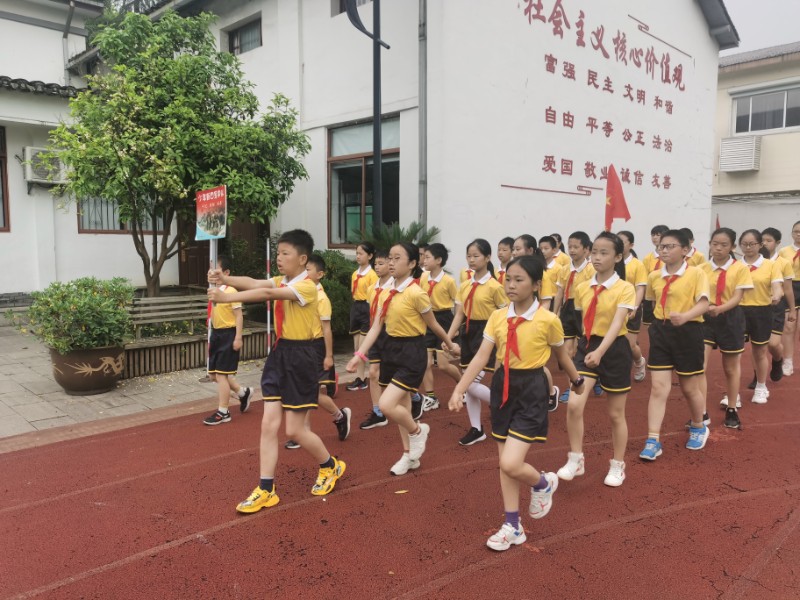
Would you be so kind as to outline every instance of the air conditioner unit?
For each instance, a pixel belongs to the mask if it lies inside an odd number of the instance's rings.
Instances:
[[[758,171],[760,168],[761,146],[762,137],[757,136],[740,136],[728,138],[722,138],[720,145],[719,170],[723,172],[752,171]]]
[[[53,185],[66,183],[66,170],[65,166],[59,158],[53,155],[49,149],[40,147],[24,147],[24,162],[25,180],[29,183],[35,183]]]

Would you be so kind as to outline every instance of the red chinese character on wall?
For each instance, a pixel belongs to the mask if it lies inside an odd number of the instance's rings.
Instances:
[[[637,130],[637,138],[634,143],[642,146],[646,145],[643,139],[644,132],[640,130]]]
[[[644,174],[640,171],[638,170],[634,172],[634,184],[638,186],[641,186],[643,181],[643,176]]]
[[[575,67],[573,63],[567,62],[563,62],[563,77],[574,80],[576,79],[575,74]]]
[[[637,89],[637,102],[643,105],[647,104],[646,103],[646,94],[645,90],[639,89]]]
[[[675,67],[673,71],[672,80],[676,87],[681,91],[685,91],[685,86],[683,82],[683,67],[681,63]]]
[[[545,56],[546,70],[554,75],[558,61],[553,55],[547,54]]]
[[[624,141],[628,142],[632,139],[633,135],[631,131],[627,128],[623,131],[622,136],[624,140]]]
[[[579,13],[579,17],[576,23],[576,35],[577,39],[575,44],[580,47],[585,47],[584,20],[585,15],[582,9]]]
[[[655,96],[654,102],[654,106],[656,110],[660,109],[663,105],[663,101],[659,96]]]
[[[571,176],[573,169],[573,161],[568,159],[561,159],[561,174],[564,175]]]
[[[545,155],[542,170],[546,172],[556,173],[555,162],[555,157],[552,155]]]
[[[603,90],[601,91],[605,91],[614,94],[612,81],[609,76],[604,79],[604,83]]]
[[[646,73],[651,75],[651,79],[654,79],[655,73],[655,66],[660,63],[656,58],[655,51],[652,45],[647,51],[645,57],[645,61]]]
[[[562,0],[557,0],[548,20],[553,26],[553,35],[558,36],[563,39],[563,34],[562,21],[567,30],[571,28],[563,8],[561,5]]]
[[[607,180],[608,176],[608,166],[603,166],[605,167],[601,167],[600,180]]]
[[[574,123],[574,115],[568,111],[568,112],[563,113],[562,117],[562,121],[563,127],[571,128],[572,130]]]
[[[630,183],[630,169],[626,168],[621,168],[620,173],[620,177],[622,182],[626,183]]]
[[[666,54],[662,54],[661,65],[661,81],[664,83],[669,84],[671,83],[670,74],[670,57],[669,53],[664,53]]]
[[[596,50],[600,50],[606,59],[610,58],[610,56],[603,44],[604,30],[604,26],[600,25],[591,35],[592,47]]]
[[[634,99],[632,92],[633,88],[631,84],[626,84],[625,87],[625,93],[623,97],[628,99],[632,102]]]
[[[632,48],[630,54],[630,58],[632,62],[637,68],[641,68],[642,61],[642,57],[645,52],[640,48]]]
[[[596,118],[592,117],[588,117],[587,124],[586,122],[586,127],[590,128],[590,133],[594,134],[594,130],[598,129],[598,126]]]
[[[614,130],[611,122],[609,121],[604,121],[603,128],[603,133],[604,131],[606,137],[609,138],[613,132]]]
[[[598,76],[597,72],[592,70],[588,70],[588,76],[587,85],[593,86],[596,89],[600,87],[597,80]]]
[[[671,185],[671,178],[668,174],[663,177],[663,188],[666,190],[670,189]]]
[[[660,150],[662,146],[662,141],[660,135],[654,135],[652,143],[652,147],[657,150]]]
[[[672,114],[673,112],[673,106],[674,106],[672,101],[666,101],[665,104],[665,109],[667,114]]]
[[[595,170],[596,168],[594,163],[588,160],[585,164],[585,176],[588,180],[588,178],[596,179],[597,177]]]
[[[660,180],[659,175],[655,174],[652,176],[651,186],[657,188],[661,188]]]
[[[664,148],[665,152],[671,153],[673,148],[673,143],[671,139],[665,139],[664,142]]]
[[[617,62],[623,62],[626,66],[628,62],[627,53],[627,45],[626,34],[617,30],[616,36],[612,39],[615,49],[615,55]]]
[[[546,18],[542,15],[543,7],[542,0],[525,0],[526,6],[523,13],[528,17],[529,24],[531,24],[533,20],[538,20],[544,23]]]
[[[551,124],[555,124],[557,115],[556,110],[551,107],[553,106],[548,106],[545,110],[545,119],[546,123]]]

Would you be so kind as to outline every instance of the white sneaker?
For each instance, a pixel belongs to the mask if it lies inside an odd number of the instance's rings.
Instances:
[[[726,395],[725,394],[720,402],[720,407],[727,408],[728,406],[729,400],[727,394]],[[738,409],[742,407],[741,401],[741,397],[738,393],[737,395],[736,408]]]
[[[584,453],[578,453],[568,452],[568,460],[566,464],[556,472],[559,479],[569,481],[573,480],[575,476],[579,476],[585,473]]]
[[[782,367],[783,375],[788,377],[792,375],[793,373],[793,362],[785,359],[783,361]]]
[[[611,487],[620,487],[625,479],[625,462],[612,459],[610,461],[610,469],[604,481],[604,484]]]
[[[393,475],[398,476],[406,474],[410,470],[414,470],[420,467],[420,461],[411,459],[408,453],[404,453],[400,459],[391,467],[390,472]]]
[[[418,435],[415,436],[409,435],[409,456],[412,461],[419,461],[425,450],[427,440],[429,435],[430,427],[428,424],[423,423],[419,425],[420,431]]]
[[[511,545],[518,545],[523,544],[526,540],[526,536],[521,524],[519,525],[519,529],[515,530],[509,523],[504,523],[500,529],[487,540],[487,546],[491,549],[498,551],[504,551],[510,548]]]
[[[646,376],[646,361],[643,356],[640,363],[634,363],[634,373],[633,378],[635,382],[640,382],[644,380]]]
[[[426,395],[422,395],[423,401],[423,411],[425,412],[438,409],[440,406],[439,402],[437,398],[428,396]]]
[[[766,387],[762,388],[757,387],[754,391],[754,394],[751,401],[757,404],[766,404],[768,400],[769,396],[769,392]]]
[[[543,490],[536,490],[531,487],[531,497],[529,509],[530,516],[535,519],[540,519],[546,516],[549,512],[552,506],[552,497],[558,486],[558,476],[554,473],[548,472],[542,474],[548,482],[548,486]]]

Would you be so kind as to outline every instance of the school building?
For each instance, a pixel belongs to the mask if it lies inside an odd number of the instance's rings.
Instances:
[[[782,231],[784,244],[791,243],[790,231],[793,223],[800,218],[800,171],[797,167],[797,157],[800,153],[800,42],[725,56],[720,61],[717,100],[716,126],[718,141],[715,149],[713,197],[713,218],[739,232],[751,228],[775,227]]]
[[[705,231],[713,220],[711,207],[719,51],[738,45],[738,36],[722,0],[629,3],[621,0],[521,0],[512,2],[381,0],[381,37],[391,48],[382,52],[383,220],[389,222],[423,220],[442,229],[441,239],[454,253],[453,266],[460,265],[462,250],[473,237],[486,237],[493,245],[505,235],[563,233],[583,229],[594,235],[603,225],[607,171],[612,163],[621,179],[632,220],[614,222],[614,229],[632,229],[642,250],[649,246],[649,228],[658,222]],[[271,225],[272,231],[308,228],[320,248],[353,248],[355,230],[372,225],[372,42],[349,23],[344,0],[136,0],[128,7],[157,17],[170,8],[188,15],[204,10],[218,15],[213,33],[221,48],[238,55],[264,106],[276,91],[288,96],[300,113],[300,126],[310,138],[312,150],[305,160],[310,179],[301,182]],[[104,199],[82,199],[80,215],[73,203],[63,211],[60,200],[32,181],[15,157],[46,143],[48,130],[67,113],[67,100],[98,57],[85,43],[82,23],[102,3],[47,0],[0,0],[0,77],[52,84],[57,94],[0,85],[0,130],[5,137],[0,163],[4,186],[0,246],[3,256],[13,256],[11,277],[0,283],[0,293],[41,289],[51,281],[92,274],[102,277],[123,275],[142,286],[141,263],[119,217]],[[162,273],[162,286],[191,280],[187,273],[192,247],[169,261]],[[361,19],[372,30],[374,2],[358,0]]]

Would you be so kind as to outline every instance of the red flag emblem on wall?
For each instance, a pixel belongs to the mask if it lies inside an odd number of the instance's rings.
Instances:
[[[621,183],[613,164],[609,166],[608,173],[606,195],[605,218],[605,230],[610,231],[613,219],[618,218],[623,218],[627,222],[630,218],[630,214],[625,199]]]
[[[716,229],[720,229],[721,225],[720,224],[719,215],[717,212],[716,219]]]

